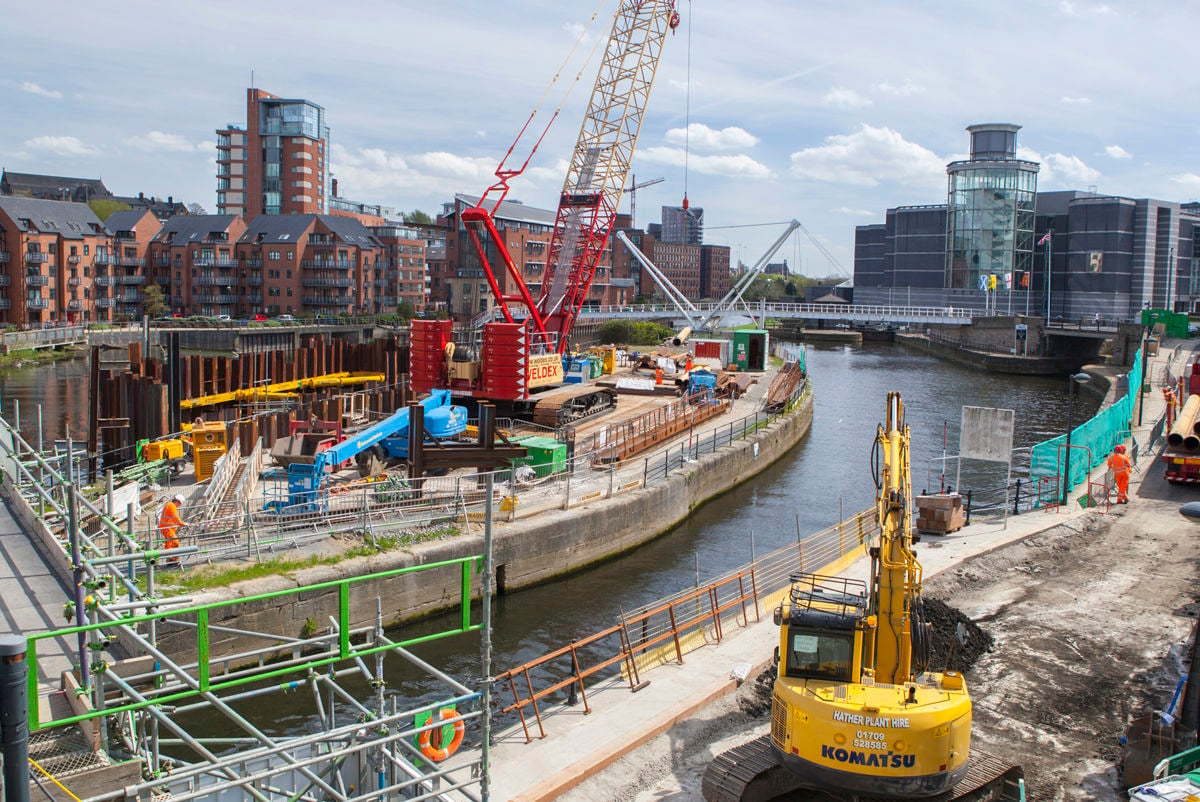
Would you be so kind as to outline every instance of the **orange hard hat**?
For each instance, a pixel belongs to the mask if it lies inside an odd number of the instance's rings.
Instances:
[[[1124,445],[1119,444],[1114,447],[1114,453],[1125,453],[1126,449]]]

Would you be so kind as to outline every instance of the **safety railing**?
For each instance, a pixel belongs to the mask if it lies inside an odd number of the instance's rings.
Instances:
[[[593,694],[625,686],[634,692],[644,685],[643,673],[668,662],[682,663],[686,653],[723,639],[727,631],[759,621],[796,572],[822,572],[843,557],[870,543],[879,533],[874,510],[869,508],[834,526],[802,538],[797,532],[797,542],[773,551],[708,582],[681,591],[621,616],[617,623],[584,638],[577,639],[496,676],[496,687],[505,687],[513,700],[502,708],[504,713],[516,713],[528,744],[532,740],[531,725],[538,727],[538,737],[546,737],[545,719],[564,704],[573,704],[576,697],[582,697],[585,712],[590,712],[589,688]]]
[[[212,510],[225,499],[226,493],[242,463],[240,446],[235,439],[232,446],[214,463],[213,473],[205,490],[203,496],[205,504]]]
[[[291,675],[307,676],[317,668],[480,629],[480,624],[471,622],[471,577],[481,557],[471,556],[414,566],[201,605],[180,606],[147,614],[119,614],[100,608],[110,616],[108,620],[32,635],[27,638],[29,725],[31,731],[72,724],[105,716],[138,710],[154,705],[178,705],[211,692],[229,690]],[[123,630],[140,640],[144,631],[156,629],[160,640],[167,634],[190,633],[188,647],[176,643],[171,652],[195,654],[196,659],[153,671],[144,687],[122,689],[127,695],[121,700],[106,702],[103,708],[43,721],[37,679],[38,643],[53,639],[74,639],[83,634],[96,652],[105,651],[115,640],[110,633]],[[405,575],[448,568],[458,574],[458,625],[402,640],[379,642],[361,637],[372,629],[352,629],[350,592],[353,588]],[[261,660],[248,669],[230,664],[230,655],[214,652],[214,637],[227,630],[217,623],[228,618],[230,609],[247,609],[246,605],[302,605],[322,597],[330,599],[329,617],[336,625],[329,634],[271,637],[278,642],[252,656]],[[103,676],[105,663],[98,659],[92,669],[97,676]],[[245,659],[248,653],[238,653],[237,660]]]

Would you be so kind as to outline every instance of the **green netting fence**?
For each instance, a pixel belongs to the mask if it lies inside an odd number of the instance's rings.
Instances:
[[[1127,437],[1130,430],[1136,394],[1142,385],[1142,369],[1141,350],[1139,349],[1128,377],[1128,388],[1125,395],[1073,430],[1071,434],[1070,476],[1066,478],[1067,490],[1086,480],[1092,469],[1103,462],[1112,451],[1113,447]],[[1063,477],[1060,461],[1065,454],[1066,434],[1036,444],[1032,449],[1031,475],[1034,480],[1044,477]]]
[[[1166,337],[1185,338],[1189,337],[1188,328],[1190,321],[1188,314],[1178,313],[1163,309],[1142,309],[1141,323],[1144,328],[1148,329],[1161,322],[1164,326],[1164,333]]]

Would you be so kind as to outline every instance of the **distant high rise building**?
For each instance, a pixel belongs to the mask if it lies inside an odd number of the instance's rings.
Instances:
[[[247,121],[244,127],[234,124],[217,131],[217,212],[222,215],[240,215],[248,221],[261,214],[324,214],[327,210],[329,174],[327,163],[329,135],[323,107],[304,99],[283,99],[259,89],[247,89]]]
[[[662,232],[660,241],[665,243],[698,245],[703,244],[703,209],[698,207],[668,206],[662,206]]]

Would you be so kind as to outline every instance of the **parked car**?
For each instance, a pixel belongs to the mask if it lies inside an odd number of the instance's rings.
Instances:
[[[294,316],[289,314],[282,314],[277,316],[276,320],[283,322],[294,322],[295,320]]]
[[[229,322],[232,320],[231,316],[226,314],[218,315],[213,318],[219,322]]]

